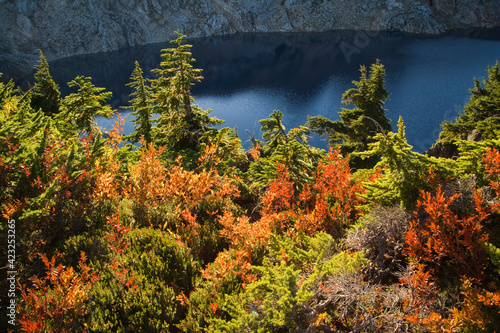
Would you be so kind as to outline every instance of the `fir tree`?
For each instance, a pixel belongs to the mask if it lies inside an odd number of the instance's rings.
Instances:
[[[352,88],[345,92],[341,102],[347,105],[354,104],[355,108],[351,109],[347,109],[343,108],[339,113],[341,120],[333,121],[321,116],[309,117],[308,126],[316,133],[320,135],[326,135],[330,145],[340,144],[343,153],[362,152],[368,148],[368,144],[374,142],[374,136],[378,133],[386,133],[391,131],[390,121],[385,114],[386,110],[382,108],[388,97],[388,93],[384,87],[385,79],[385,70],[383,65],[378,61],[371,66],[369,76],[367,76],[367,71],[365,66],[361,66],[360,70],[361,74],[359,81],[352,81],[357,88]],[[379,159],[375,156],[368,160],[363,161],[352,155],[350,164],[356,167],[372,167]]]
[[[103,92],[106,88],[97,87],[92,83],[90,77],[77,76],[75,79],[68,83],[68,87],[78,87],[78,92],[70,94],[63,99],[62,104],[64,109],[61,114],[60,119],[74,125],[82,133],[91,133],[97,125],[94,118],[100,116],[110,119],[112,117],[113,111],[109,105],[104,103],[111,98],[112,92]]]
[[[195,116],[191,103],[192,99],[190,91],[190,87],[196,82],[200,82],[203,78],[201,75],[202,70],[193,68],[192,64],[195,60],[190,51],[192,45],[185,43],[185,36],[176,31],[177,38],[171,41],[172,44],[177,44],[177,48],[170,48],[162,50],[161,56],[163,60],[160,65],[161,69],[154,69],[153,73],[157,74],[158,78],[152,82],[156,92],[156,99],[159,104],[169,109],[169,111],[181,111],[188,120]]]
[[[133,121],[136,132],[131,134],[131,138],[133,142],[138,142],[142,136],[147,144],[152,141],[152,122],[151,118],[153,112],[152,108],[151,93],[152,95],[151,88],[147,85],[143,76],[143,72],[137,60],[135,63],[135,68],[132,73],[131,78],[132,82],[126,84],[136,90],[129,96],[134,97],[130,102],[133,104],[129,108],[134,111],[130,113],[136,117]]]
[[[36,82],[32,89],[31,107],[36,110],[41,109],[45,114],[50,116],[59,113],[60,103],[60,93],[59,86],[54,81],[50,73],[48,63],[41,50],[39,50],[40,54],[39,64],[35,66],[36,71],[35,76]]]
[[[270,118],[260,120],[259,122],[262,126],[261,125],[261,130],[263,133],[263,137],[266,141],[265,151],[273,150],[277,148],[281,145],[286,145],[289,141],[288,137],[285,131],[285,127],[282,122],[283,113],[278,110],[274,110],[270,117]]]
[[[250,173],[256,175],[265,184],[274,179],[277,163],[285,165],[289,171],[296,185],[301,186],[311,179],[314,166],[325,151],[308,146],[309,127],[301,126],[291,129],[287,133],[285,127],[282,122],[283,113],[276,109],[267,119],[263,119],[258,122],[262,125],[263,138],[265,139],[263,149],[264,156],[250,166]]]
[[[440,141],[447,143],[452,143],[457,140],[462,139],[466,139],[472,131],[477,130],[481,135],[484,140],[497,139],[500,132],[500,74],[499,63],[496,61],[496,65],[488,68],[488,78],[483,78],[482,82],[475,78],[474,81],[474,88],[470,90],[472,95],[470,100],[454,122],[445,121],[442,125],[443,131],[440,135]]]
[[[185,36],[176,31],[177,38],[170,42],[178,47],[162,50],[162,56],[161,68],[152,70],[158,77],[151,81],[156,113],[160,114],[158,122],[159,137],[163,142],[176,151],[180,151],[188,149],[195,150],[199,143],[200,139],[208,131],[213,130],[209,126],[224,123],[217,119],[209,116],[210,110],[202,110],[194,104],[190,89],[195,82],[200,82],[203,78],[201,74],[202,70],[194,68],[191,64],[195,61],[190,51],[191,45],[185,43]]]
[[[4,83],[0,81],[0,105],[2,105],[3,106],[6,101],[14,94],[14,92],[17,88],[14,83],[15,82],[11,79],[6,83]],[[1,72],[0,74],[0,78],[1,78],[3,74]]]
[[[405,127],[401,116],[398,122],[398,133],[389,132],[388,135],[378,134],[373,143],[369,143],[369,149],[364,152],[354,153],[360,158],[372,158],[376,156],[381,160],[376,164],[375,169],[382,170],[381,177],[365,184],[366,190],[364,197],[367,201],[383,206],[390,206],[398,204],[410,211],[414,209],[417,200],[419,196],[419,190],[432,190],[430,179],[446,179],[453,176],[453,170],[455,165],[455,161],[446,159],[438,159],[417,153],[412,150],[412,146],[407,143],[405,132]]]
[[[300,140],[303,144],[307,144],[308,141],[309,129],[304,126],[292,129],[287,133],[285,131],[286,129],[282,121],[283,113],[278,110],[274,110],[270,117],[270,118],[259,120],[265,141],[264,153],[271,153],[276,150],[281,148],[281,146],[289,144],[292,140]]]

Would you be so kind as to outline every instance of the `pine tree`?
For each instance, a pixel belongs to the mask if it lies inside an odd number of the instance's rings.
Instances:
[[[131,138],[134,142],[138,142],[142,136],[147,144],[152,141],[152,122],[151,118],[153,113],[151,96],[152,92],[150,87],[147,85],[143,76],[143,72],[137,60],[135,63],[135,68],[132,73],[131,78],[132,82],[126,84],[136,90],[129,96],[134,97],[130,102],[133,104],[129,107],[134,112],[130,113],[136,117],[133,121],[136,132],[131,134]]]
[[[385,79],[385,70],[383,65],[378,61],[370,67],[369,77],[367,77],[367,71],[365,66],[361,66],[360,70],[361,74],[359,81],[352,81],[357,88],[352,88],[345,92],[342,98],[342,103],[347,105],[354,104],[355,108],[351,109],[342,108],[342,110],[339,114],[341,120],[333,121],[321,116],[309,117],[308,126],[316,133],[320,135],[326,135],[330,145],[340,144],[343,153],[362,152],[368,148],[368,144],[374,142],[374,136],[378,133],[386,133],[391,131],[390,121],[385,114],[386,110],[382,108],[388,97],[388,93],[384,87]],[[350,162],[352,166],[369,168],[376,164],[378,157],[375,156],[368,160],[362,161],[353,155]]]
[[[48,63],[41,50],[39,50],[40,54],[39,64],[35,66],[36,71],[35,76],[36,82],[32,89],[31,107],[36,110],[40,109],[47,115],[51,116],[59,113],[60,103],[60,93],[59,86],[54,81],[50,73]]]
[[[78,92],[67,96],[62,100],[63,111],[60,115],[60,119],[76,126],[80,133],[91,133],[96,125],[94,118],[100,116],[107,118],[112,118],[113,111],[110,106],[104,103],[111,98],[112,92],[103,92],[106,88],[97,87],[92,83],[90,77],[77,76],[75,79],[68,83],[68,87],[78,87]]]

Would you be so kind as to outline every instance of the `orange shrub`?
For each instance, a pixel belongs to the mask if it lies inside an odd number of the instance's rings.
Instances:
[[[89,267],[85,264],[86,258],[82,251],[79,264],[80,268],[79,274],[71,267],[67,268],[60,264],[56,265],[56,258],[54,255],[50,261],[46,257],[43,253],[41,257],[46,269],[46,274],[44,278],[32,277],[33,287],[20,286],[22,293],[22,302],[19,307],[21,317],[20,322],[22,330],[26,332],[69,332],[82,329],[81,325],[82,317],[87,311],[84,307],[84,303],[88,298],[88,294],[94,283],[98,278],[96,274],[91,272]]]
[[[276,181],[272,182],[263,197],[263,207],[262,211],[264,215],[268,214],[281,213],[282,218],[291,220],[287,228],[293,227],[310,235],[317,231],[322,230],[339,237],[343,234],[343,228],[358,218],[359,212],[358,208],[364,201],[358,196],[363,190],[360,184],[352,183],[348,158],[343,158],[338,150],[334,151],[330,150],[329,154],[320,162],[314,174],[314,182],[303,187],[300,192],[296,193],[295,186],[286,168],[282,165],[278,165],[278,175]]]
[[[476,192],[474,196],[475,208],[475,213],[470,215],[465,214],[461,216],[451,210],[450,206],[461,194],[454,194],[448,198],[439,186],[435,195],[428,192],[422,192],[422,199],[418,201],[414,220],[410,222],[410,227],[405,237],[407,247],[404,251],[406,255],[414,256],[423,263],[435,274],[441,273],[445,267],[458,277],[463,275],[479,280],[483,278],[484,270],[488,262],[488,257],[480,242],[486,242],[487,238],[482,229],[482,222],[488,217],[488,211],[480,194]]]

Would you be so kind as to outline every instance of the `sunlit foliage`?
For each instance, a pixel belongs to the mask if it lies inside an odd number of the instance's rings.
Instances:
[[[18,292],[16,331],[44,332],[493,332],[500,326],[500,143],[496,128],[498,65],[489,69],[489,77],[472,89],[472,98],[455,123],[447,123],[442,138],[460,146],[457,160],[434,158],[414,152],[406,140],[403,119],[399,120],[397,133],[392,132],[383,106],[389,95],[384,86],[385,69],[379,62],[361,70],[361,78],[343,95],[343,102],[355,108],[341,110],[339,122],[312,116],[307,124],[317,133],[327,135],[333,147],[326,152],[308,145],[309,127],[303,126],[287,130],[283,124],[284,113],[275,111],[261,121],[263,142],[251,135],[252,149],[245,151],[235,129],[213,127],[221,122],[192,103],[191,86],[202,79],[183,36],[179,32],[172,48],[163,50],[161,67],[153,70],[153,78],[149,80],[137,62],[129,86],[133,88],[129,107],[135,116],[135,132],[123,137],[121,116],[106,134],[96,125],[96,116],[111,117],[110,93],[93,85],[91,78],[79,76],[68,84],[78,90],[62,98],[41,52],[34,87],[25,93],[12,82],[0,83],[0,212],[3,219],[16,221],[16,261]],[[485,140],[472,142],[462,139],[476,129]]]

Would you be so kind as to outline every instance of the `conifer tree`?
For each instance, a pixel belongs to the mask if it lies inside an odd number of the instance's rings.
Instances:
[[[385,114],[386,110],[382,108],[388,97],[388,93],[384,87],[385,79],[385,70],[383,65],[378,61],[370,67],[369,77],[365,66],[361,66],[360,70],[361,74],[359,81],[352,81],[357,88],[352,88],[345,92],[342,98],[342,103],[347,105],[354,104],[355,108],[351,109],[347,109],[343,108],[339,113],[341,120],[333,121],[321,116],[309,117],[308,126],[316,133],[320,135],[326,135],[330,145],[340,144],[343,153],[362,152],[368,148],[368,144],[374,142],[374,136],[378,133],[386,133],[391,131],[390,121]],[[352,166],[370,168],[379,160],[376,156],[368,160],[362,161],[353,155],[350,162]]]
[[[11,97],[16,89],[16,87],[13,80],[11,79],[6,83],[4,83],[0,81],[0,105],[2,105],[3,106],[5,101],[7,101],[7,99]],[[1,78],[3,74],[1,72],[0,74],[0,78]]]
[[[388,135],[378,134],[375,141],[369,144],[369,149],[364,152],[354,153],[360,158],[371,158],[374,156],[379,156],[380,160],[376,165],[376,170],[383,170],[381,177],[365,184],[366,190],[364,197],[368,202],[372,202],[384,206],[390,206],[398,204],[410,211],[414,209],[417,200],[419,196],[419,190],[432,190],[432,182],[439,180],[443,180],[453,176],[453,170],[456,162],[452,160],[434,158],[412,151],[412,146],[407,143],[405,132],[405,127],[401,116],[398,122],[398,133],[389,132]]]
[[[323,155],[324,151],[308,146],[308,140],[309,130],[306,126],[290,129],[287,133],[282,121],[283,113],[275,109],[268,119],[263,119],[258,122],[262,125],[263,138],[265,139],[263,148],[264,158],[261,158],[250,166],[250,173],[257,176],[263,183],[267,183],[272,180],[275,174],[277,163],[285,165],[289,171],[296,185],[301,186],[312,178],[312,171],[319,158]]]
[[[40,109],[47,115],[51,116],[59,113],[60,103],[60,93],[59,86],[54,81],[50,73],[48,63],[41,50],[39,50],[40,54],[39,64],[35,66],[36,71],[35,76],[36,82],[32,89],[31,107],[36,110]]]
[[[488,68],[488,78],[483,78],[482,82],[475,78],[474,81],[474,88],[470,90],[472,95],[470,100],[454,122],[445,121],[442,125],[443,131],[440,135],[440,141],[447,143],[452,143],[459,139],[466,139],[473,130],[477,130],[481,135],[483,139],[491,140],[499,138],[500,130],[500,72],[499,63],[496,61],[496,65]]]
[[[195,82],[200,82],[203,78],[201,74],[202,70],[194,68],[192,64],[195,60],[190,51],[191,45],[185,43],[185,36],[176,31],[177,38],[170,42],[178,47],[162,50],[162,56],[161,68],[152,70],[157,76],[151,83],[156,111],[160,116],[158,122],[159,135],[165,139],[167,144],[175,150],[196,149],[200,139],[207,131],[213,130],[209,126],[224,123],[217,119],[209,116],[210,110],[202,110],[194,104],[190,89]]]
[[[289,140],[287,135],[285,131],[285,127],[281,120],[283,116],[282,112],[278,110],[274,110],[270,117],[270,118],[260,120],[259,122],[262,126],[261,125],[261,130],[263,133],[263,138],[266,139],[266,151],[277,148],[278,146],[287,144]]]
[[[177,38],[171,41],[172,44],[177,44],[177,48],[170,48],[162,50],[161,56],[163,60],[160,64],[161,68],[152,70],[159,78],[153,81],[153,85],[156,91],[156,101],[171,111],[181,111],[188,120],[195,116],[191,103],[192,99],[190,91],[190,87],[196,82],[200,82],[203,78],[201,75],[202,70],[193,68],[192,64],[195,60],[190,51],[192,45],[185,43],[185,36],[176,31]]]
[[[135,68],[132,73],[131,78],[132,82],[126,84],[136,90],[129,96],[134,97],[130,102],[133,104],[129,107],[134,112],[130,113],[136,117],[133,121],[136,132],[131,134],[131,138],[134,142],[138,142],[142,136],[147,144],[152,141],[152,122],[151,118],[153,113],[151,96],[152,92],[150,87],[147,85],[143,75],[143,71],[137,61],[135,63]]]
[[[287,133],[285,131],[286,129],[282,121],[283,113],[278,110],[274,110],[270,116],[270,118],[263,119],[258,122],[262,125],[261,130],[263,133],[263,138],[266,140],[264,150],[265,153],[270,153],[284,145],[288,144],[294,140],[300,140],[303,144],[307,144],[308,141],[309,129],[304,126],[292,129]]]
[[[97,87],[92,83],[90,77],[77,76],[75,79],[68,83],[68,87],[78,87],[78,92],[67,96],[62,100],[63,111],[60,115],[60,119],[74,125],[82,133],[91,133],[96,125],[94,118],[100,116],[110,119],[112,117],[113,111],[109,105],[104,103],[111,98],[112,92],[103,92],[106,88]]]

